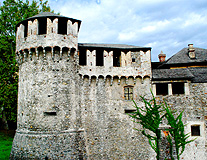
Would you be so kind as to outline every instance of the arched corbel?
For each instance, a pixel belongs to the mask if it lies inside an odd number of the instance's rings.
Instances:
[[[69,47],[67,55],[68,56],[68,60],[67,61],[71,60],[70,59],[70,53],[71,49]]]
[[[62,54],[63,56],[62,49],[62,48],[60,48],[60,60],[62,60]]]
[[[111,77],[111,81],[110,85],[112,86],[113,82],[113,76]]]
[[[99,78],[97,76],[96,79],[96,85],[98,85]]]
[[[141,84],[144,84],[144,77],[142,77],[141,82]]]
[[[37,52],[35,48],[35,51],[36,55],[38,61],[39,59],[39,51],[37,49]]]
[[[29,50],[29,56],[31,62],[32,60],[32,52],[33,51]]]
[[[27,59],[27,53],[23,50],[22,51],[24,56],[24,60],[26,63]]]
[[[136,83],[136,76],[134,76],[134,86]]]
[[[126,85],[128,85],[128,76],[126,76]]]
[[[20,62],[23,63],[23,54],[21,50],[20,53]]]
[[[84,76],[81,74],[79,74],[80,79],[80,83],[83,84],[84,80]]]
[[[120,85],[121,77],[119,77],[118,81],[118,85]]]
[[[52,50],[52,59],[54,62],[54,59],[55,47],[53,47]]]
[[[106,83],[106,77],[104,77],[104,86]]]
[[[91,84],[91,76],[89,76],[89,87]]]
[[[43,52],[43,58],[46,59],[46,49],[44,47]]]

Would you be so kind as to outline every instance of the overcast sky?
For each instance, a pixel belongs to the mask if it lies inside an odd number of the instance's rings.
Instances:
[[[103,43],[126,44],[147,47],[152,47],[152,61],[158,61],[157,55],[162,51],[167,55],[167,58],[169,58],[183,48],[188,46],[189,43],[193,43],[195,47],[203,48],[207,48],[207,0],[48,0],[51,7],[56,13],[60,12],[61,15],[81,20],[82,22],[79,34],[79,43]]]

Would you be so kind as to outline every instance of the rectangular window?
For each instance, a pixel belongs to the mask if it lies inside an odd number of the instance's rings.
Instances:
[[[104,64],[104,59],[103,50],[96,50],[96,66],[103,66]]]
[[[157,83],[156,86],[156,95],[168,95],[168,84],[166,83]]]
[[[200,125],[192,125],[191,128],[191,136],[200,136]]]
[[[133,100],[133,87],[131,86],[127,86],[129,87],[124,87],[124,94],[125,100]]]
[[[87,64],[86,57],[87,57],[86,54],[86,49],[80,49],[79,52],[79,65],[86,65]]]
[[[172,93],[175,94],[184,94],[184,83],[178,82],[174,82],[176,83],[172,83]]]

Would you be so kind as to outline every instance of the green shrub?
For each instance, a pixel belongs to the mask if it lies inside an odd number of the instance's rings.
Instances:
[[[7,133],[0,132],[0,160],[8,160],[10,155],[11,149],[12,148],[13,136],[9,135],[5,134]]]

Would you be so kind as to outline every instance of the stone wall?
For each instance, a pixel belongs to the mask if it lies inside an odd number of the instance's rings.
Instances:
[[[207,156],[206,148],[207,128],[206,129],[207,123],[207,117],[206,119],[207,111],[207,84],[205,83],[189,83],[189,95],[176,95],[158,96],[157,94],[156,98],[159,102],[160,99],[162,101],[164,98],[168,104],[175,110],[179,113],[183,110],[183,123],[186,124],[185,129],[185,134],[189,133],[191,135],[191,125],[199,125],[200,127],[200,136],[194,136],[190,136],[188,140],[195,139],[197,139],[195,141],[187,145],[184,153],[182,154],[181,159],[185,159],[188,160],[193,159],[198,160],[202,159],[205,160]]]
[[[81,157],[86,159],[85,141],[84,130],[81,125],[81,115],[79,101],[79,77],[77,73],[77,66],[72,55],[69,59],[67,52],[62,52],[62,59],[60,59],[60,53],[53,55],[50,51],[45,55],[41,51],[37,58],[36,53],[32,55],[31,59],[27,57],[23,57],[19,67],[19,80],[18,103],[18,119],[16,135],[15,136],[11,153],[11,159],[45,159],[46,157],[50,159],[77,159]]]
[[[89,87],[89,78],[85,77],[81,83],[81,90],[80,94],[81,102],[82,123],[84,130],[85,128],[87,154],[89,159],[143,159],[148,160],[152,158],[154,154],[148,143],[147,139],[139,132],[134,130],[134,128],[142,128],[139,124],[133,122],[131,118],[124,112],[127,110],[134,109],[132,101],[128,101],[124,99],[124,87],[128,85],[132,85],[134,89],[134,99],[138,101],[138,105],[144,105],[140,100],[139,95],[150,95],[150,79],[145,79],[143,84],[141,78],[136,78],[136,84],[134,84],[134,80],[126,84],[126,80],[123,76],[120,81],[120,85],[118,82],[118,78],[113,79],[113,82],[111,86],[111,78],[106,78],[105,82],[103,78],[99,78],[98,83],[96,83],[96,78],[92,78]]]
[[[96,49],[87,49],[87,62],[85,66],[78,66],[78,22],[67,21],[67,34],[58,34],[58,18],[52,20],[47,17],[47,25],[46,34],[38,35],[38,20],[28,21],[28,31],[26,37],[24,32],[27,25],[21,24],[17,27],[17,42],[16,53],[19,66],[18,116],[17,132],[15,136],[11,153],[11,159],[126,159],[151,160],[155,159],[155,154],[148,143],[147,138],[142,135],[140,131],[133,130],[134,128],[141,129],[141,126],[133,121],[126,113],[134,110],[133,102],[125,98],[125,87],[131,87],[133,90],[133,98],[137,103],[137,105],[143,107],[144,105],[139,95],[151,100],[151,87],[155,93],[155,87],[152,81],[150,50],[146,51],[139,50],[137,51],[124,50],[118,49],[120,54],[120,67],[113,67],[113,54],[115,53],[113,49],[107,50],[103,50],[103,66],[96,66]],[[162,101],[164,97],[167,103],[174,109],[180,112],[184,110],[183,117],[183,122],[186,124],[185,133],[191,132],[191,126],[195,125],[200,127],[200,136],[191,136],[190,139],[198,138],[194,142],[187,145],[186,150],[181,158],[186,159],[205,160],[207,156],[206,146],[207,104],[207,83],[192,83],[189,81],[185,81],[185,90],[186,94],[180,95],[172,95],[172,90],[168,96],[156,96],[157,101]]]

